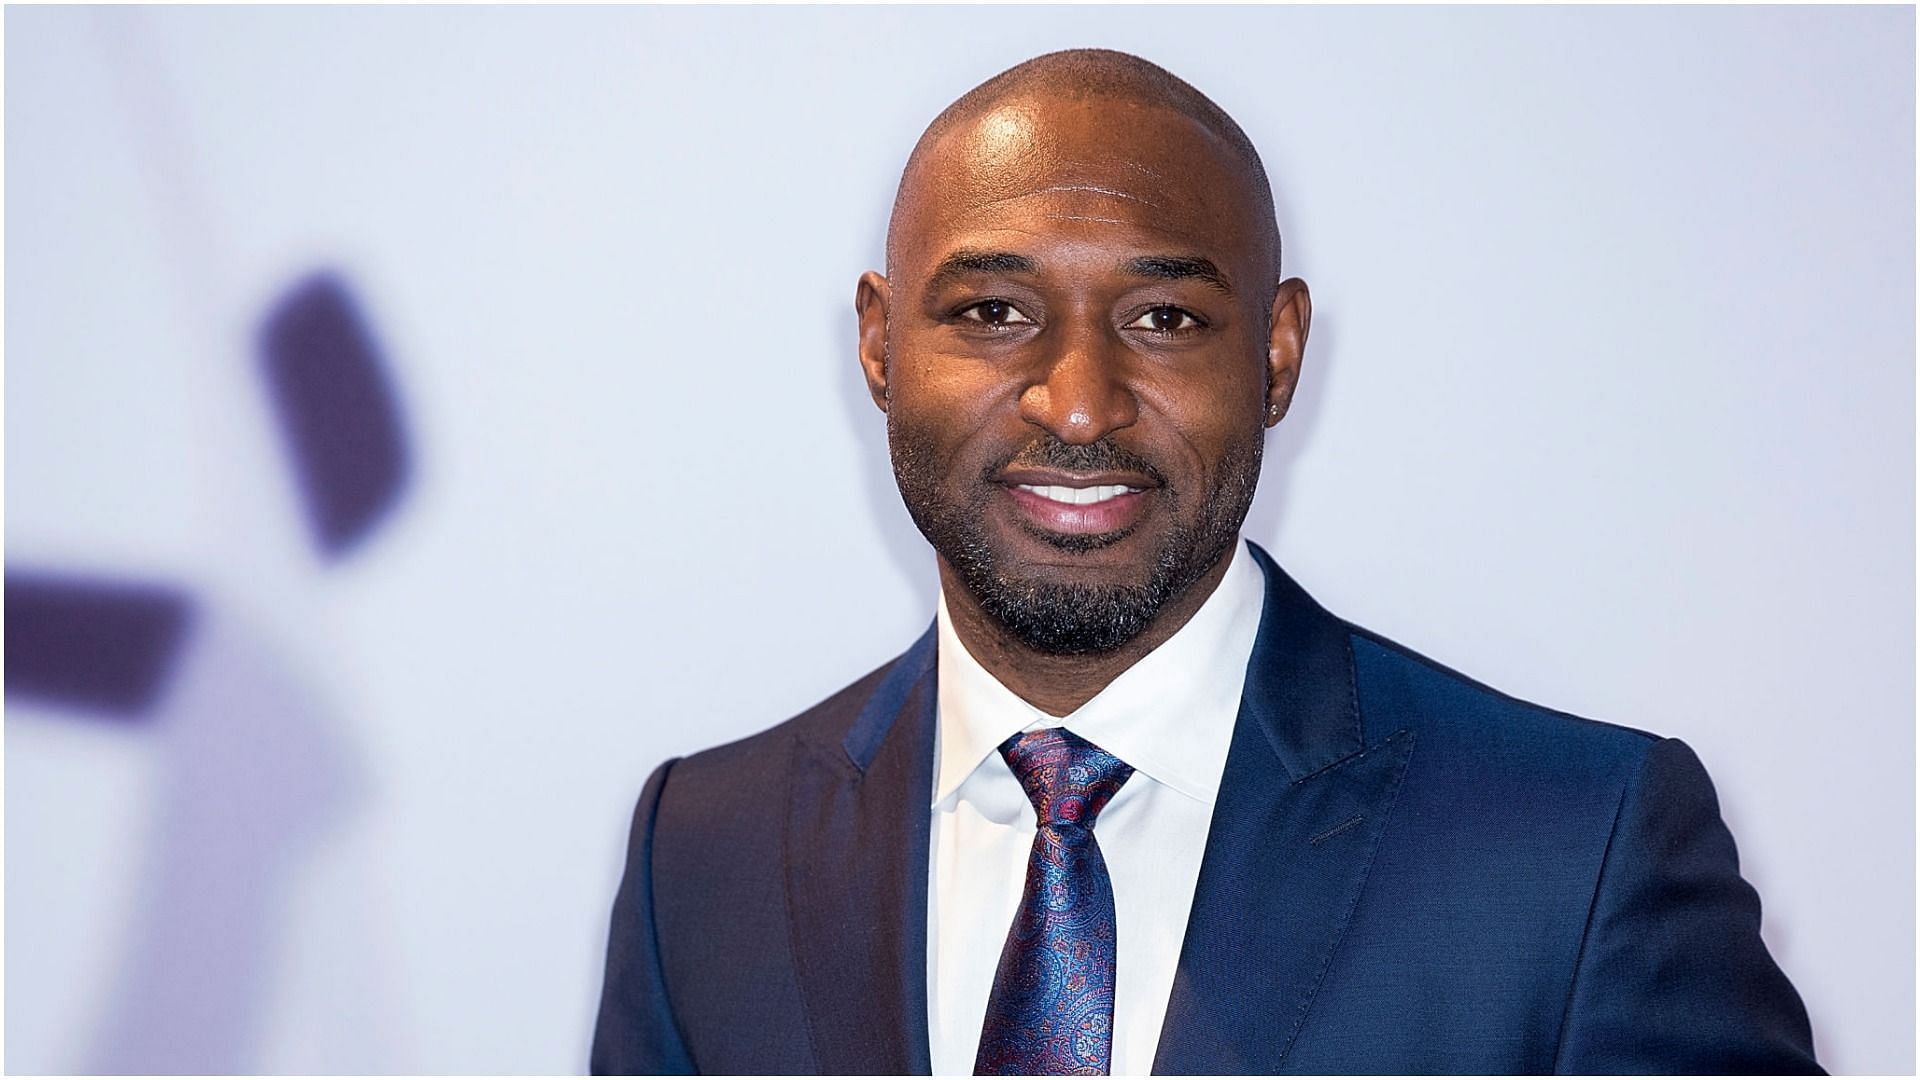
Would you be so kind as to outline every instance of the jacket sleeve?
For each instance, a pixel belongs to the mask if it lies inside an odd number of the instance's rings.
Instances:
[[[1674,1073],[1801,1074],[1822,1072],[1814,1057],[1809,1022],[1799,996],[1770,955],[1760,936],[1761,906],[1755,890],[1739,876],[1735,844],[1722,820],[1711,782],[1694,752],[1681,741],[1666,738],[1652,745],[1622,797],[1593,900],[1562,1028],[1555,1072],[1619,1074]]]
[[[663,979],[653,915],[652,864],[653,828],[662,791],[674,760],[662,764],[646,782],[634,812],[624,876],[614,902],[602,995],[589,1066],[593,1074],[693,1074],[695,1067],[674,1022]]]

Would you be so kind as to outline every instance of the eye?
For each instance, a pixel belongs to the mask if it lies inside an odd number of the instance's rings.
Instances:
[[[1127,324],[1127,328],[1143,329],[1159,333],[1176,333],[1200,328],[1205,325],[1198,317],[1183,309],[1168,305],[1161,305],[1148,310],[1132,322]]]
[[[1025,324],[1033,322],[1008,301],[997,299],[990,299],[973,304],[957,313],[964,319],[998,327]]]

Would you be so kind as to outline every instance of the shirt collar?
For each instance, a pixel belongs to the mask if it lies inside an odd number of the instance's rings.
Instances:
[[[1066,718],[1049,716],[1013,693],[974,659],[954,632],[943,590],[937,604],[938,709],[934,806],[944,801],[1010,736],[1026,730],[1060,725],[1120,758],[1140,773],[1209,805],[1216,797],[1259,623],[1265,583],[1244,542],[1236,541],[1230,565],[1218,586],[1185,625]]]

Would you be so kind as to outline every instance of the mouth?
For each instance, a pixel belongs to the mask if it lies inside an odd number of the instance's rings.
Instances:
[[[1117,533],[1133,527],[1144,513],[1152,490],[1159,484],[1144,475],[1121,473],[1074,475],[1054,470],[1010,470],[997,478],[1007,492],[1016,511],[1029,527],[1047,533],[1081,536]]]
[[[1023,484],[1014,486],[1016,490],[1028,492],[1047,500],[1065,506],[1084,506],[1100,504],[1121,496],[1143,490],[1125,485],[1097,485],[1089,487],[1076,487],[1061,485],[1035,485]]]

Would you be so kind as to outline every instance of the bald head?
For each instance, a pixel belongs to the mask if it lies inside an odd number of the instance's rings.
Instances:
[[[1145,106],[1175,114],[1206,134],[1230,165],[1251,206],[1253,220],[1246,222],[1269,252],[1275,281],[1280,274],[1281,240],[1276,222],[1270,182],[1256,148],[1235,120],[1199,90],[1160,66],[1131,54],[1107,49],[1073,49],[1045,54],[1017,65],[976,86],[942,111],[919,138],[903,172],[888,232],[888,263],[892,264],[904,204],[913,201],[931,170],[951,170],[953,144],[967,145],[966,134],[1011,113],[1026,117],[1033,125],[1044,125],[1063,111],[1085,112],[1105,108],[1110,112]]]

